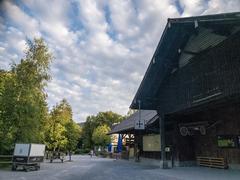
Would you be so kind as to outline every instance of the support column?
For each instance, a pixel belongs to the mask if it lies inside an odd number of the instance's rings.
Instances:
[[[159,113],[158,111],[159,118],[160,136],[161,152],[161,157],[160,166],[163,170],[164,169],[168,168],[168,165],[166,159],[166,154],[165,149],[166,145],[165,138],[165,117],[163,113]]]

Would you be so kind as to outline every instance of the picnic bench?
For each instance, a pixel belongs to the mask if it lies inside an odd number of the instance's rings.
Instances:
[[[227,169],[228,167],[227,163],[225,159],[226,158],[220,157],[206,157],[198,156],[197,159],[197,163],[199,166],[203,166],[212,168],[216,168]]]
[[[50,153],[50,163],[54,162],[52,161],[58,159],[63,163],[65,158],[65,153],[61,152],[56,152],[54,151]]]

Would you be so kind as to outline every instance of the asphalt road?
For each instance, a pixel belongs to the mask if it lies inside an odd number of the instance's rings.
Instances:
[[[158,168],[160,167],[152,166],[141,165],[138,163],[131,162],[124,160],[116,160],[104,158],[99,158],[95,157],[91,158],[88,156],[73,156],[73,162],[63,162],[65,163],[57,162],[52,163],[46,162],[41,164],[41,169],[38,171],[32,171],[28,172],[20,171],[15,171],[13,172],[9,169],[0,169],[0,180],[181,180],[211,180],[215,179],[220,180],[240,180],[240,170],[225,170],[205,168],[196,167],[188,168],[176,168],[164,170]]]

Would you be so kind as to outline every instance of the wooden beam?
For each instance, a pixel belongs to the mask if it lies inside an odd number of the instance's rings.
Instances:
[[[166,149],[165,136],[165,115],[159,111],[158,110],[159,118],[160,134],[160,139],[161,137],[160,141],[161,147],[161,158],[160,167],[163,169],[169,168],[167,166],[166,156],[165,147]]]

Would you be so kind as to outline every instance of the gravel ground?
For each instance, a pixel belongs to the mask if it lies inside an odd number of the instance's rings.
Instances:
[[[215,179],[220,180],[240,180],[240,171],[211,169],[207,168],[178,168],[163,170],[155,166],[148,166],[123,160],[117,160],[100,158],[85,156],[73,156],[73,162],[66,162],[62,163],[58,162],[52,163],[46,162],[41,164],[41,170],[37,171],[32,171],[28,172],[20,171],[13,172],[8,169],[0,170],[0,180],[134,180],[132,179],[141,180],[194,180],[207,180],[211,180]]]

